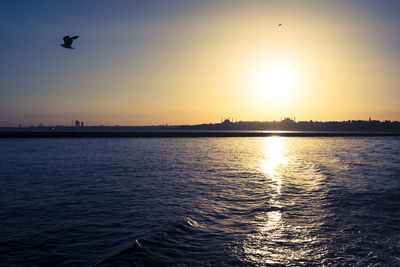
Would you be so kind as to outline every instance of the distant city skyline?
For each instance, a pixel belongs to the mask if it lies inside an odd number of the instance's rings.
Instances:
[[[273,1],[261,0],[239,1],[188,0],[110,1],[31,1],[4,1],[0,5],[1,48],[0,53],[0,126],[37,125],[69,125],[72,120],[84,121],[86,125],[176,125],[218,122],[220,117],[226,115],[245,121],[267,121],[278,120],[283,116],[296,116],[296,120],[337,121],[367,119],[400,121],[400,15],[400,1],[390,0],[327,0]],[[78,36],[69,50],[61,46],[64,36]]]
[[[116,123],[106,124],[102,123],[98,124],[87,124],[83,121],[77,120],[73,120],[68,124],[45,124],[41,122],[30,124],[6,125],[0,125],[0,128],[4,128],[27,127],[27,128],[34,127],[53,127],[57,126],[62,127],[73,127],[77,128],[88,127],[152,127],[156,126],[169,127],[191,126],[212,125],[219,125],[217,124],[225,125],[230,124],[235,125],[242,123],[248,124],[255,123],[263,123],[267,124],[274,123],[283,123],[287,122],[298,123],[357,123],[391,123],[400,124],[400,122],[396,120],[382,120],[374,119],[370,117],[367,119],[343,120],[338,121],[334,120],[325,121],[319,120],[296,120],[296,117],[287,117],[283,116],[278,120],[240,120],[236,118],[230,117],[221,117],[220,121],[213,121],[197,123],[170,124],[166,123],[159,124],[137,125],[128,125],[114,124]]]

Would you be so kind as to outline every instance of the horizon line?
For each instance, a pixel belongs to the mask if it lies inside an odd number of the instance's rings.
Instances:
[[[225,119],[220,122],[214,122],[191,124],[169,124],[167,123],[163,124],[141,125],[128,125],[110,124],[84,125],[84,121],[75,120],[71,125],[55,124],[32,123],[28,124],[19,124],[16,126],[12,126],[0,125],[0,128],[23,128],[46,127],[176,127],[189,126],[212,125],[224,124],[231,123],[229,124],[250,123],[279,123],[283,122],[300,123],[347,123],[351,122],[388,123],[399,123],[399,120],[372,120],[370,117],[369,120],[360,120],[362,119],[354,120],[325,120],[327,121],[319,120],[302,120],[296,121],[295,118],[286,117],[280,120],[265,121],[255,120],[239,120],[233,121],[229,118]],[[79,122],[79,125],[75,124]]]

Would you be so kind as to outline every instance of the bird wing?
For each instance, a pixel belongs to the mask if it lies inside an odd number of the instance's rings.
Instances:
[[[72,39],[76,39],[80,37],[78,36],[69,37]]]
[[[65,43],[70,37],[67,35],[68,36],[64,36],[63,39]]]

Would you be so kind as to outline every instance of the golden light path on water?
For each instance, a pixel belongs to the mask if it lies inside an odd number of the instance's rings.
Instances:
[[[272,137],[265,140],[264,149],[265,158],[261,162],[261,168],[262,172],[268,175],[274,183],[276,188],[276,192],[275,196],[280,195],[281,191],[282,179],[277,169],[278,167],[287,163],[288,158],[283,154],[285,145],[285,139],[281,137]]]
[[[290,146],[291,141],[283,137],[270,137],[265,139],[262,150],[262,158],[259,163],[259,169],[266,178],[264,182],[268,185],[269,191],[269,201],[265,205],[265,210],[256,215],[255,222],[257,229],[256,233],[249,234],[243,245],[244,252],[248,261],[259,264],[283,264],[298,260],[314,258],[316,253],[312,243],[316,243],[315,239],[310,232],[319,228],[317,223],[313,221],[319,212],[318,201],[314,202],[316,196],[315,192],[322,177],[312,162],[310,162],[305,158],[297,158],[298,152],[291,151]],[[293,210],[294,217],[288,210]],[[299,194],[296,189],[303,193]]]

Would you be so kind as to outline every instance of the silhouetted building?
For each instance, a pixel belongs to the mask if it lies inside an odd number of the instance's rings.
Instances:
[[[75,127],[79,127],[80,125],[80,121],[76,120],[75,123]]]
[[[80,125],[82,127],[84,127],[84,122],[81,122]]]

